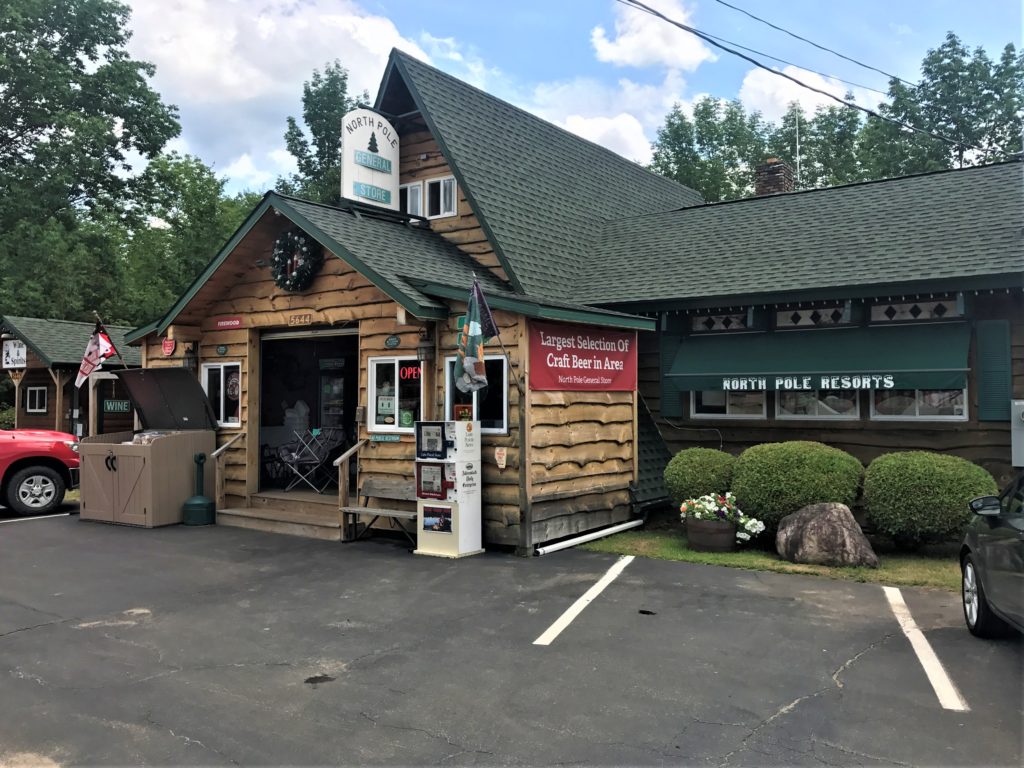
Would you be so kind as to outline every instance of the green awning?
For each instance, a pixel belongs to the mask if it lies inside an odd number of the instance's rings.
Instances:
[[[682,338],[665,378],[665,386],[676,390],[767,389],[959,389],[966,386],[970,329],[968,323],[958,322],[884,327],[864,327],[692,336]]]

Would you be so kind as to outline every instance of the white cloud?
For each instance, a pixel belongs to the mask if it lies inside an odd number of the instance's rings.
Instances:
[[[603,146],[629,159],[645,164],[650,162],[652,155],[650,143],[640,122],[631,114],[621,113],[612,117],[584,117],[577,115],[569,115],[563,123],[563,127],[580,136]]]
[[[811,91],[791,81],[765,70],[757,68],[749,70],[744,78],[739,93],[739,98],[748,110],[759,110],[767,120],[777,121],[785,112],[790,102],[799,102],[806,112],[811,113],[819,106],[837,106],[836,101],[822,94]],[[870,92],[863,89],[852,88],[836,80],[824,77],[793,66],[786,66],[781,71],[805,83],[842,98],[851,89],[858,104],[865,105],[873,103]]]
[[[166,102],[178,104],[191,151],[234,177],[237,171],[246,186],[263,186],[291,167],[281,159],[286,116],[300,116],[302,86],[315,70],[338,58],[349,71],[349,94],[376,90],[392,46],[429,61],[429,56],[416,42],[401,35],[392,20],[369,13],[351,0],[264,0],[259,4],[234,0],[177,0],[173,2],[129,0],[132,8],[130,52],[137,58],[155,63],[157,70],[153,83]]]
[[[890,22],[889,27],[894,33],[900,36],[908,36],[913,34],[913,30],[909,25],[902,23],[896,23]]]
[[[419,40],[432,61],[447,72],[483,90],[490,92],[508,79],[499,68],[488,66],[475,47],[465,46],[452,37],[440,38],[425,32],[420,35]]]
[[[616,7],[616,15],[613,38],[601,25],[592,29],[591,40],[598,60],[622,66],[646,67],[659,65],[691,72],[705,61],[713,61],[716,57],[697,37],[639,9],[628,7],[620,3]],[[690,25],[690,12],[680,0],[648,0],[647,4],[670,19]]]

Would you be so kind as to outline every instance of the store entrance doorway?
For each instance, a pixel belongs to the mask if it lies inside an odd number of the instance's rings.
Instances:
[[[293,490],[330,492],[335,488],[336,472],[332,466],[333,460],[349,446],[358,433],[355,417],[358,395],[359,362],[357,329],[325,329],[302,332],[266,334],[261,341],[260,440],[261,469],[260,490]]]

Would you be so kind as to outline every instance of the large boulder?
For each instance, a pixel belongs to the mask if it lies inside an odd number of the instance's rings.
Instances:
[[[845,504],[829,502],[808,505],[781,519],[776,537],[777,554],[790,562],[836,566],[863,566],[878,568],[878,559],[850,510]]]

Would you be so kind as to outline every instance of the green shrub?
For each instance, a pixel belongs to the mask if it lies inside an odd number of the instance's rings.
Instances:
[[[696,498],[708,494],[722,494],[730,489],[735,461],[735,457],[723,451],[706,448],[688,448],[679,452],[671,459],[664,472],[665,483],[673,503],[677,506],[686,499]]]
[[[805,441],[790,441],[753,446],[742,453],[736,461],[732,489],[743,512],[764,522],[769,529],[776,529],[781,518],[809,504],[827,502],[838,502],[852,507],[857,496],[864,468],[856,458],[845,452],[821,443]]]
[[[960,534],[971,517],[967,504],[973,497],[998,494],[998,486],[989,471],[960,457],[922,451],[888,453],[878,457],[867,468],[864,485],[864,499],[870,522],[876,531],[893,537],[897,544],[908,547]]]
[[[15,406],[0,406],[0,429],[13,429],[15,422]]]

